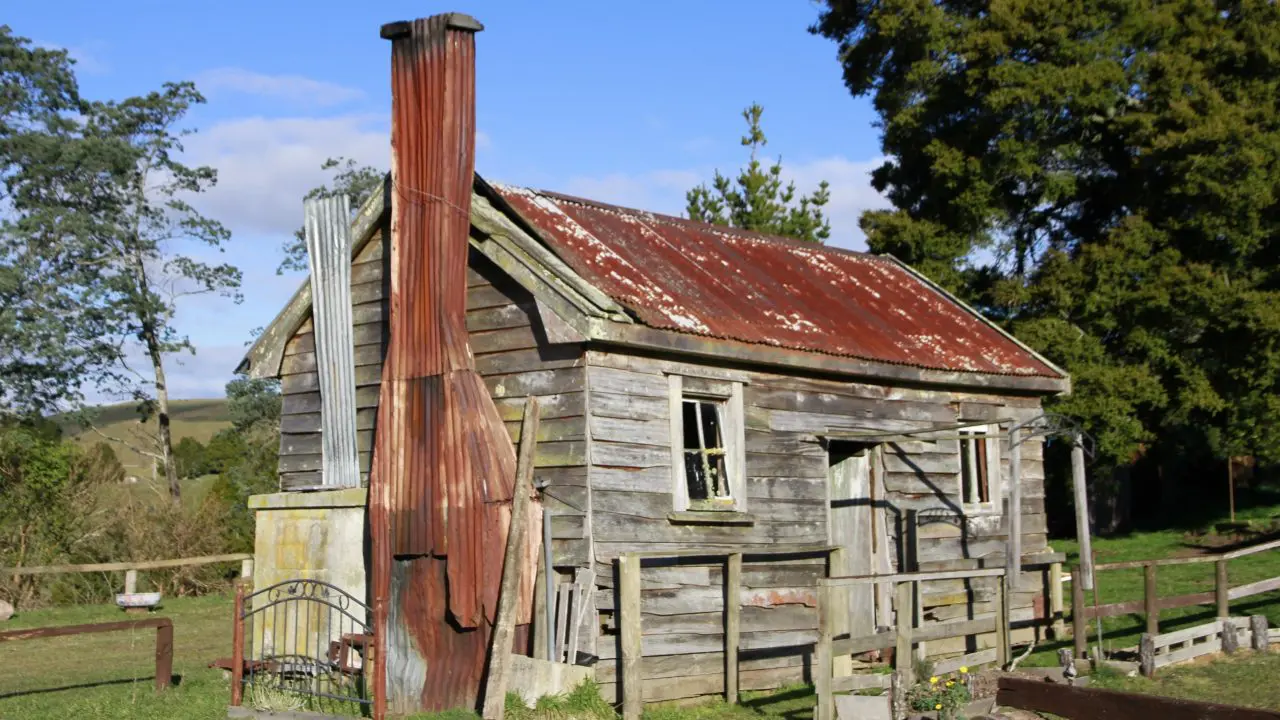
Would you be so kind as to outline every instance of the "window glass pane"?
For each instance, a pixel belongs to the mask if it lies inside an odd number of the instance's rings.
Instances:
[[[701,453],[697,451],[688,451],[684,453],[686,479],[688,490],[688,496],[690,500],[703,500],[709,498],[707,479],[705,475]]]
[[[703,439],[706,449],[719,448],[723,447],[722,437],[720,432],[719,405],[711,402],[701,402],[701,417],[703,425]]]
[[[682,403],[683,417],[683,447],[687,450],[702,450],[698,435],[697,402],[687,400]]]
[[[972,447],[973,443],[971,439],[964,438],[960,440],[960,459],[962,502],[967,503],[973,503],[973,489],[974,485],[972,471],[973,466]]]

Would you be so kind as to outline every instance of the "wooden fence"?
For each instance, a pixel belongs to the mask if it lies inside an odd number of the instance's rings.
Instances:
[[[1144,676],[1151,677],[1159,668],[1218,652],[1233,653],[1238,647],[1247,646],[1259,652],[1269,652],[1270,634],[1266,616],[1255,616],[1248,618],[1228,618],[1197,626],[1159,635],[1143,634],[1139,645],[1140,670]]]
[[[128,561],[108,563],[18,567],[14,568],[0,568],[0,575],[15,576],[61,574],[69,573],[135,571],[211,564],[240,562],[242,566],[241,577],[252,576],[253,555],[248,553],[236,553],[188,558],[141,561]]]
[[[835,716],[834,693],[871,688],[864,677],[850,674],[836,675],[835,657],[889,647],[894,647],[895,686],[906,689],[914,682],[915,645],[926,641],[969,636],[995,632],[995,648],[953,660],[956,666],[994,661],[1001,667],[1008,665],[1010,652],[1009,608],[1004,567],[976,570],[901,573],[897,574],[823,578],[819,580],[819,638],[814,676],[818,700],[816,720],[831,720]],[[919,583],[940,580],[968,580],[996,577],[995,611],[990,618],[951,621],[918,625],[915,604],[919,594]],[[840,621],[847,619],[847,603],[840,602],[837,593],[841,587],[890,584],[894,587],[896,628],[858,637],[837,637],[837,630],[848,626]],[[934,671],[947,672],[939,663]]]
[[[1084,657],[1087,649],[1088,621],[1097,618],[1141,613],[1146,616],[1146,634],[1157,635],[1159,631],[1159,614],[1161,610],[1198,605],[1215,604],[1218,618],[1227,618],[1230,601],[1280,589],[1280,576],[1234,587],[1229,586],[1228,562],[1233,559],[1280,548],[1280,539],[1224,553],[1186,557],[1096,564],[1094,582],[1098,580],[1096,573],[1104,570],[1144,569],[1144,600],[1086,606],[1081,571],[1078,567],[1072,570],[1072,616],[1075,653],[1077,657]],[[1161,598],[1157,591],[1157,573],[1160,566],[1215,563],[1215,587],[1213,591]]]
[[[619,556],[617,593],[620,615],[617,621],[620,644],[618,677],[621,681],[623,720],[638,720],[642,712],[644,699],[643,646],[641,602],[641,563],[659,561],[692,564],[723,564],[725,600],[723,622],[723,643],[726,701],[736,704],[739,693],[739,654],[741,627],[742,570],[744,556],[756,561],[779,561],[808,556],[826,556],[826,574],[843,549],[829,546],[795,546],[769,550],[756,550],[741,552],[707,551],[686,551],[625,553]]]

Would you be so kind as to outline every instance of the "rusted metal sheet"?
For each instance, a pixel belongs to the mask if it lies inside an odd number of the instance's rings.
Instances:
[[[356,391],[351,296],[351,251],[350,206],[346,194],[328,197],[307,199],[304,203],[304,230],[311,274],[315,343],[321,395],[322,487],[359,487],[360,481],[356,429]]]
[[[378,644],[375,686],[387,689],[375,701],[375,713],[476,707],[499,586],[515,476],[516,452],[484,383],[476,372],[465,323],[469,217],[474,168],[474,34],[483,27],[468,15],[446,14],[382,27],[382,37],[392,40],[392,198],[389,339],[383,374],[371,491],[375,634]]]
[[[529,223],[567,264],[651,326],[699,335],[931,369],[1003,375],[1062,377],[1056,369],[892,259],[611,206],[549,192],[494,184],[502,198]]]

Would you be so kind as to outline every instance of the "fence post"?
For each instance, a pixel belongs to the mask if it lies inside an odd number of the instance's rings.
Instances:
[[[1141,634],[1139,650],[1139,669],[1141,674],[1145,677],[1152,677],[1155,670],[1155,657],[1154,634],[1148,633]]]
[[[817,696],[816,720],[834,720],[834,701],[832,687],[833,663],[832,634],[833,590],[827,583],[820,579],[818,590],[818,639],[813,677]]]
[[[244,604],[245,600],[244,585],[239,582],[235,582],[235,596],[233,608],[233,648],[231,662],[232,706],[241,706],[243,693],[243,677],[245,652],[244,643]]]
[[[912,653],[912,641],[914,614],[915,582],[910,580],[897,583],[895,595],[897,635],[894,660],[897,672],[901,675],[904,687],[908,689],[914,684],[914,659]]]
[[[1229,619],[1222,619],[1220,622],[1221,627],[1220,631],[1221,645],[1222,651],[1226,654],[1232,654],[1238,649],[1239,645],[1238,629],[1233,621]]]
[[[250,579],[253,577],[254,569],[254,558],[248,558],[241,561],[241,566],[240,577],[243,579]]]
[[[1260,615],[1255,615],[1250,617],[1250,625],[1252,637],[1251,644],[1252,649],[1263,654],[1269,652],[1269,641],[1268,624],[1266,616]]]
[[[741,601],[741,579],[743,555],[739,553],[731,553],[727,559],[725,578],[725,684],[726,700],[730,705],[738,702],[739,688],[738,684]]]
[[[1062,565],[1059,561],[1049,565],[1049,595],[1051,630],[1054,640],[1060,640],[1065,637],[1064,602],[1062,587]]]
[[[620,614],[618,621],[621,644],[621,666],[619,676],[622,681],[623,709],[623,720],[639,720],[643,707],[643,684],[641,662],[642,654],[640,580],[640,556],[624,554],[619,556],[619,578],[617,591]]]
[[[157,693],[169,687],[172,676],[173,644],[173,626],[171,621],[157,626],[156,632],[155,664],[156,668],[155,687]]]
[[[1216,563],[1216,571],[1215,594],[1217,609],[1217,614],[1219,618],[1225,618],[1229,616],[1229,590],[1227,566],[1227,559],[1219,559]]]
[[[1077,567],[1071,570],[1072,586],[1072,616],[1073,638],[1075,657],[1079,659],[1086,657],[1087,637],[1087,621],[1085,615],[1085,604],[1081,570]]]
[[[1011,660],[1008,607],[1008,583],[1010,579],[1007,575],[1003,577],[997,576],[995,627],[997,650],[997,663],[1001,671],[1006,670]]]
[[[1156,579],[1156,565],[1149,563],[1144,566],[1144,610],[1146,617],[1146,633],[1154,636],[1158,634],[1159,612]]]

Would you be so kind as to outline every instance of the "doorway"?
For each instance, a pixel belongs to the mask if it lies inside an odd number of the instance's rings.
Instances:
[[[828,540],[831,545],[845,549],[837,567],[832,567],[832,574],[850,576],[892,573],[888,544],[890,534],[886,525],[883,473],[878,445],[832,441],[828,445],[829,500],[828,507]],[[859,585],[841,589],[847,598],[838,600],[843,608],[847,601],[848,619],[845,628],[852,638],[874,634],[880,628],[891,624],[889,587],[885,586]]]

